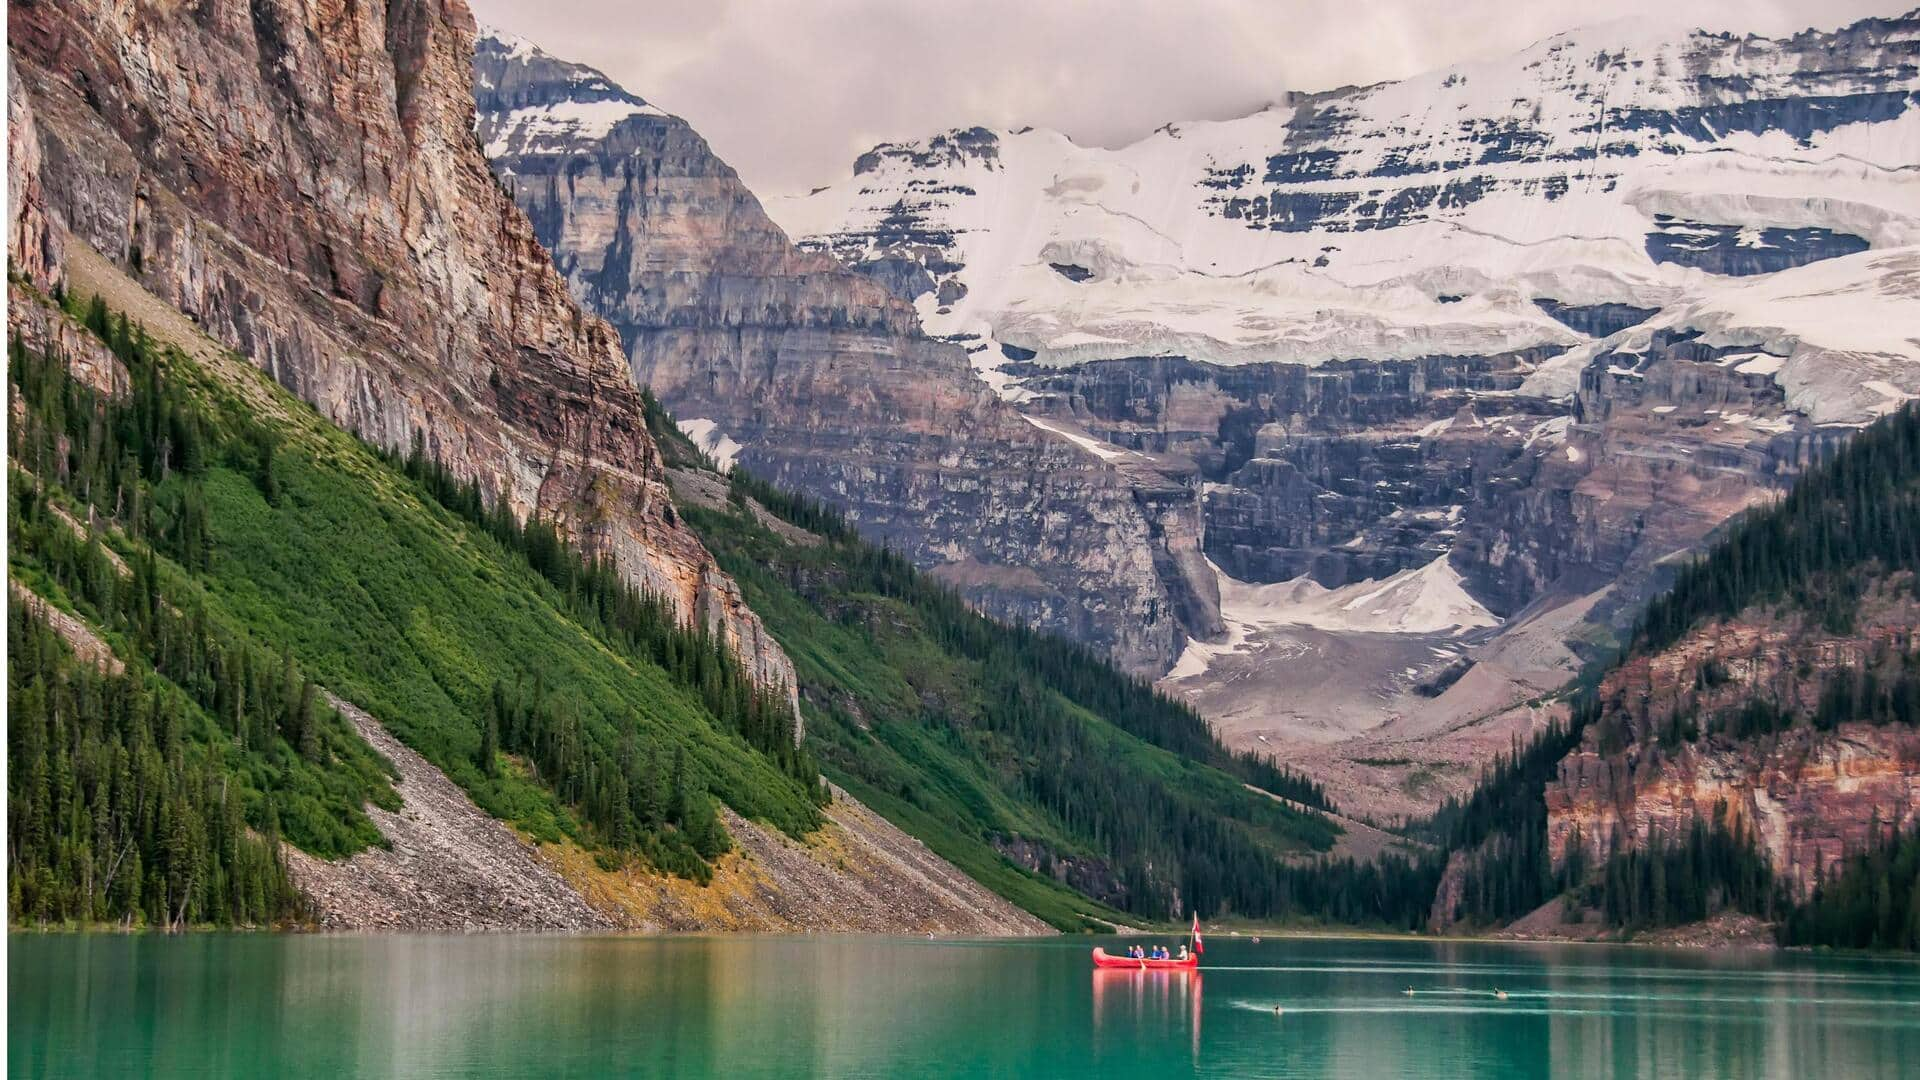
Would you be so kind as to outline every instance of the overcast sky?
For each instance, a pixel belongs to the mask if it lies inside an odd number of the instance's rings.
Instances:
[[[469,0],[481,21],[520,33],[558,56],[594,65],[635,93],[689,120],[762,196],[803,190],[847,176],[855,155],[881,141],[915,139],[955,126],[1054,127],[1085,144],[1122,145],[1169,121],[1228,118],[1252,112],[1289,90],[1314,90],[1398,78],[1464,60],[1505,54],[1563,30],[1622,17],[1649,16],[1681,25],[1774,34],[1910,9],[1913,0],[1311,0]]]

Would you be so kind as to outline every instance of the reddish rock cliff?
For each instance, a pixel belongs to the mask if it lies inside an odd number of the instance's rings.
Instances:
[[[7,179],[8,235],[7,261],[12,273],[45,288],[58,283],[58,241],[46,214],[45,193],[38,174],[41,167],[38,130],[29,101],[19,89],[16,73],[10,68],[8,76],[8,172]]]
[[[1683,837],[1696,817],[1710,821],[1717,804],[1725,803],[1730,820],[1744,821],[1795,899],[1804,899],[1824,867],[1884,836],[1889,827],[1909,827],[1920,813],[1920,729],[1844,722],[1824,732],[1801,722],[1779,732],[1735,738],[1715,730],[1715,721],[1758,699],[1803,717],[1813,714],[1829,678],[1910,659],[1920,647],[1920,607],[1902,583],[1875,592],[1861,606],[1851,632],[1835,635],[1800,614],[1778,616],[1753,608],[1737,619],[1702,626],[1659,654],[1635,658],[1614,671],[1601,686],[1605,712],[1578,749],[1563,759],[1558,780],[1547,787],[1548,843],[1556,866],[1576,841],[1597,859],[1619,843],[1644,844],[1655,831],[1668,838]],[[1676,723],[1707,729],[1692,740],[1667,735]]]

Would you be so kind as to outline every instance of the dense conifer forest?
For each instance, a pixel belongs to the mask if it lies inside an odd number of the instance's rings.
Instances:
[[[300,684],[256,684],[225,725],[187,698],[177,685],[152,672],[106,673],[76,656],[44,620],[13,602],[9,610],[9,802],[9,904],[15,921],[89,924],[109,921],[163,927],[194,925],[264,925],[301,918],[301,902],[280,860],[281,803],[300,797],[289,770],[310,781],[319,771],[300,767],[317,752],[311,732],[323,726],[309,700],[302,715]],[[378,791],[375,763],[365,762],[369,797]],[[304,754],[288,742],[287,734],[308,744]]]
[[[1845,948],[1920,951],[1920,826],[1901,833],[1892,832],[1869,851],[1854,853],[1827,872],[1808,903],[1793,911],[1783,926],[1781,938],[1784,944]]]

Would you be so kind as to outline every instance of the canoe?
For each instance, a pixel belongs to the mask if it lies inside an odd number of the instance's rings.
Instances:
[[[1092,950],[1093,961],[1098,968],[1141,970],[1145,971],[1164,970],[1197,970],[1199,959],[1198,955],[1190,954],[1186,960],[1172,959],[1147,959],[1107,954],[1103,948],[1097,947]]]

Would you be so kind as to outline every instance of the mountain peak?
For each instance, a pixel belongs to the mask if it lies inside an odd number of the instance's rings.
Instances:
[[[623,88],[595,68],[559,59],[524,37],[494,27],[482,27],[476,41],[474,61],[477,133],[491,158],[506,153],[565,153],[608,135],[618,126],[639,117],[668,118],[672,115]]]

